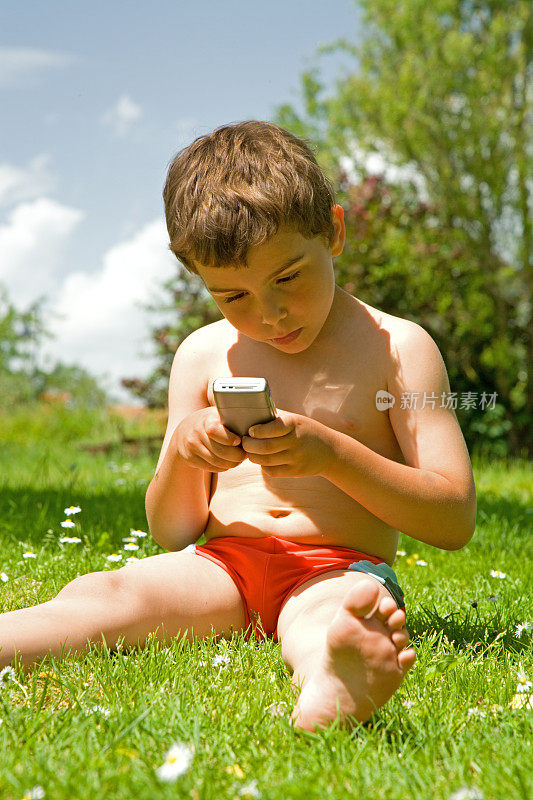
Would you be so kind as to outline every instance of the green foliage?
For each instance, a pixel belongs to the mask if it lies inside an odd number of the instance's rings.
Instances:
[[[336,261],[337,282],[366,302],[389,313],[418,322],[434,337],[447,365],[452,392],[497,395],[496,409],[456,410],[470,449],[488,455],[533,453],[533,327],[531,320],[533,285],[533,245],[531,221],[533,174],[533,124],[531,78],[533,67],[533,6],[526,0],[510,3],[498,0],[360,0],[365,15],[364,40],[360,46],[343,39],[318,49],[322,55],[340,51],[354,58],[353,70],[344,70],[333,93],[326,97],[317,66],[302,75],[301,90],[304,114],[285,104],[277,109],[274,121],[311,142],[345,209],[347,232],[346,250]],[[177,323],[154,331],[161,366],[147,382],[138,382],[139,394],[155,405],[166,403],[166,388],[174,348],[192,329],[221,316],[211,300],[187,280],[167,284]],[[389,164],[411,169],[413,179],[392,184],[385,176],[369,178],[363,165],[368,154],[381,153]],[[350,179],[342,164],[346,156],[354,159],[358,176]]]
[[[46,393],[51,399],[62,394],[70,405],[81,405],[94,408],[104,406],[108,399],[106,393],[98,384],[97,380],[82,368],[57,362],[50,371],[46,371],[37,366],[37,355],[43,340],[52,337],[46,326],[41,300],[36,301],[25,311],[18,310],[9,299],[6,288],[0,285],[0,409],[6,410],[20,404],[25,405],[35,403],[41,393]]]
[[[533,361],[533,327],[531,323],[533,284],[533,243],[531,217],[533,174],[533,124],[531,78],[533,67],[533,6],[525,0],[509,3],[493,0],[439,0],[430,4],[417,0],[361,0],[365,23],[365,39],[359,47],[343,39],[319,49],[322,54],[340,51],[354,57],[354,69],[339,79],[333,94],[325,98],[317,67],[302,76],[304,115],[287,105],[278,107],[275,122],[314,140],[319,160],[339,189],[339,202],[347,202],[348,240],[345,252],[338,260],[340,282],[352,283],[360,298],[391,313],[418,321],[436,339],[449,369],[452,390],[498,392],[499,407],[492,413],[476,414],[460,419],[470,446],[487,453],[532,452],[533,388],[530,368]],[[375,184],[369,183],[362,165],[369,154],[379,152],[392,165],[411,168],[429,203],[423,203],[413,182],[391,187],[382,178]],[[339,164],[344,156],[352,156],[361,174],[360,185],[349,186]]]
[[[133,378],[123,378],[121,384],[135,395],[143,399],[149,408],[161,408],[167,406],[169,376],[174,355],[180,343],[193,331],[222,318],[221,313],[209,294],[200,278],[179,265],[177,276],[164,283],[163,288],[168,299],[160,304],[146,304],[147,310],[170,313],[170,322],[152,330],[152,340],[159,363],[153,373],[145,379]]]

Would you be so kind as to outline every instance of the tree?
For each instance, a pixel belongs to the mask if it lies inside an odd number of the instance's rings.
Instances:
[[[533,182],[533,96],[531,78],[533,70],[533,7],[525,0],[437,0],[430,4],[420,0],[361,0],[366,33],[360,46],[341,40],[320,49],[321,53],[343,51],[357,60],[354,72],[338,79],[334,94],[326,98],[315,67],[301,79],[306,114],[300,116],[288,105],[278,108],[276,122],[315,141],[319,159],[337,185],[342,185],[341,159],[358,149],[364,153],[381,152],[392,165],[413,167],[424,182],[435,225],[449,237],[448,253],[436,243],[441,263],[455,279],[446,287],[438,280],[440,296],[435,292],[426,326],[439,340],[438,319],[445,309],[450,325],[445,350],[452,348],[455,358],[467,372],[457,374],[477,386],[494,387],[505,404],[498,410],[514,451],[532,450],[531,423],[533,417],[531,371],[533,351],[533,331],[531,320],[533,247],[531,221]],[[427,273],[427,252],[404,248],[404,281],[415,288],[419,274]],[[374,293],[390,280],[390,270],[358,252],[359,274],[368,274]],[[402,294],[399,289],[389,309],[400,313]],[[415,304],[410,312],[417,321],[424,316]],[[460,322],[462,342],[453,334]],[[464,363],[465,352],[472,352],[471,364]],[[461,240],[461,259],[453,245]],[[340,269],[348,269],[345,257]],[[459,294],[458,275],[463,275]]]
[[[7,289],[0,284],[0,407],[7,409],[17,404],[28,404],[36,401],[41,393],[68,392],[72,403],[93,406],[104,405],[107,401],[107,396],[104,390],[100,388],[95,378],[82,368],[57,362],[49,373],[38,367],[38,354],[44,338],[52,338],[44,320],[43,299],[36,300],[26,311],[19,311],[9,299]]]

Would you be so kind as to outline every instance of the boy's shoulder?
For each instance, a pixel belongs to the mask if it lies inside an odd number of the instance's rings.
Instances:
[[[421,325],[411,320],[397,316],[374,307],[362,300],[356,299],[359,312],[358,316],[361,322],[361,326],[367,334],[367,343],[372,345],[372,340],[383,341],[386,334],[387,349],[393,358],[397,357],[402,349],[411,345],[415,346],[422,341],[432,340],[430,336]],[[354,315],[356,310],[354,307]]]

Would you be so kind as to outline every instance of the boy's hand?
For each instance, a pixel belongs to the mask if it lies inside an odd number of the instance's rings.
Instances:
[[[179,455],[191,466],[213,472],[222,472],[235,467],[245,459],[246,455],[239,445],[241,441],[240,437],[230,431],[222,425],[217,408],[209,407],[194,412],[183,418],[175,430],[173,435],[175,439]]]
[[[246,436],[242,437],[242,446],[250,461],[261,465],[266,474],[273,477],[297,477],[322,475],[330,452],[327,437],[327,427],[309,417],[277,409],[277,414],[279,418],[267,423],[252,426],[254,437]]]

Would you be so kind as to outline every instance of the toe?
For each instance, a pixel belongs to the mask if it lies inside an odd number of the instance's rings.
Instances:
[[[406,629],[396,631],[392,631],[391,638],[398,651],[401,651],[408,643],[410,639],[409,635]]]
[[[406,650],[402,650],[398,655],[398,662],[400,667],[405,674],[414,664],[416,660],[416,654],[414,648],[410,648]]]
[[[397,610],[397,606],[395,602],[392,597],[388,596],[382,598],[380,602],[377,610],[376,615],[383,623],[387,622],[392,613]]]
[[[356,616],[361,618],[372,615],[379,597],[379,586],[375,581],[363,580],[348,591],[343,601],[343,606]]]
[[[387,624],[390,630],[399,630],[405,626],[406,622],[406,615],[404,610],[395,608],[397,609],[388,617]]]

